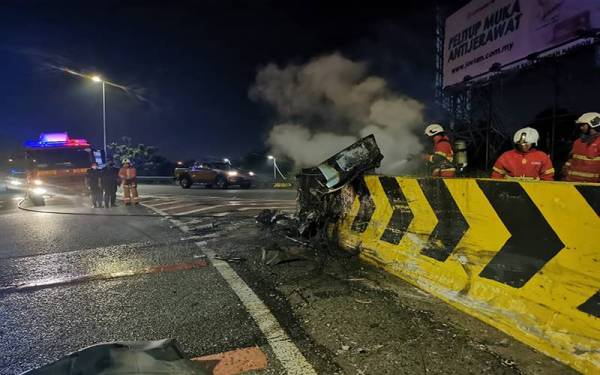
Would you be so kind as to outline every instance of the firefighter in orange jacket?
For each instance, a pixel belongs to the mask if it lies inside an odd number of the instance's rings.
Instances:
[[[567,181],[582,182],[600,182],[600,113],[592,112],[583,114],[575,122],[580,125],[581,134],[580,138],[575,141],[573,145],[570,159],[565,165],[565,175]]]
[[[536,129],[526,127],[517,131],[514,135],[513,140],[515,145],[515,149],[503,153],[498,159],[494,165],[491,177],[496,179],[513,178],[523,179],[550,180],[554,180],[554,169],[549,156],[545,153],[536,149],[537,143],[539,139],[539,135]]]
[[[424,155],[424,158],[427,162],[430,168],[433,177],[455,177],[456,169],[453,162],[454,153],[449,139],[446,135],[442,126],[438,124],[431,124],[425,128],[425,135],[431,138],[433,145],[433,153],[431,154]]]
[[[122,166],[119,171],[119,178],[122,182],[123,192],[123,200],[125,205],[129,205],[132,203],[136,205],[139,203],[138,197],[137,186],[137,178],[136,169],[132,165],[129,159],[125,159]]]

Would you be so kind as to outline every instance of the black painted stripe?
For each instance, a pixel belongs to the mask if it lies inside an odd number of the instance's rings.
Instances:
[[[422,254],[442,262],[447,259],[460,241],[469,227],[468,224],[441,177],[431,179],[422,179],[418,180],[420,186],[424,194],[438,219],[438,223],[430,235],[427,247],[421,250]]]
[[[578,307],[579,310],[585,312],[594,316],[600,318],[600,291],[599,291]]]
[[[375,210],[375,204],[372,198],[369,190],[365,183],[364,178],[359,178],[355,180],[354,186],[354,190],[358,196],[360,203],[360,207],[356,217],[354,219],[351,227],[352,231],[360,233],[364,232],[368,226],[368,225]]]
[[[408,205],[407,200],[400,187],[395,177],[383,176],[379,178],[381,184],[390,204],[394,210],[385,230],[380,239],[383,241],[398,245],[407,229],[414,217],[414,216]]]
[[[586,201],[600,218],[600,187],[596,186],[586,185],[576,185],[576,188]]]
[[[481,272],[479,276],[497,281],[518,288],[522,287],[538,272],[562,249],[564,245],[537,207],[518,182],[506,182],[486,180],[478,180],[477,183],[510,233],[511,236],[500,250]]]

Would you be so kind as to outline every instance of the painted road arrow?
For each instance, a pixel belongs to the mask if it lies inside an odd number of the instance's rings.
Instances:
[[[385,230],[380,239],[384,241],[395,245],[399,244],[407,229],[414,217],[412,212],[409,207],[407,200],[400,187],[395,177],[381,176],[379,180],[390,204],[393,209],[392,215],[387,225]]]
[[[564,247],[563,243],[545,219],[540,211],[523,188],[518,182],[508,182],[485,180],[478,180],[477,183],[508,230],[512,234],[500,250],[481,272],[479,276],[497,281],[518,288],[522,287],[554,257]]]
[[[426,198],[433,210],[438,220],[437,224],[429,237],[429,245],[420,252],[422,254],[442,262],[448,258],[469,228],[469,226],[467,222],[442,179],[419,179],[418,182]]]

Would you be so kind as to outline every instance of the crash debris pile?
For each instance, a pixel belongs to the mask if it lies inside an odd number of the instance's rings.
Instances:
[[[298,177],[298,209],[296,215],[284,215],[271,210],[264,210],[256,218],[257,222],[261,224],[268,240],[274,236],[284,237],[291,241],[297,246],[314,249],[318,257],[322,258],[328,254],[330,249],[336,246],[329,231],[338,220],[345,207],[352,203],[351,194],[355,189],[350,187],[362,175],[372,171],[379,166],[383,157],[373,135],[369,135],[334,155],[317,166],[303,169]],[[270,264],[282,261],[281,257],[270,257],[263,253],[263,260]],[[270,249],[277,254],[286,254],[278,249]],[[269,246],[274,247],[279,246],[271,240]],[[283,260],[290,260],[286,255]]]

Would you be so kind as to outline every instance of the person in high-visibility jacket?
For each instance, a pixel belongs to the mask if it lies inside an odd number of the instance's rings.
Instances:
[[[580,125],[581,136],[574,142],[569,160],[565,165],[565,176],[567,181],[582,182],[600,182],[600,113],[592,112],[583,114],[575,122]]]
[[[491,177],[497,179],[513,178],[520,179],[549,180],[553,180],[555,171],[550,158],[547,154],[535,148],[539,139],[539,135],[536,129],[530,127],[526,127],[517,131],[513,138],[515,149],[503,153],[498,159],[494,165]]]
[[[455,177],[456,169],[453,163],[454,154],[450,140],[447,136],[443,127],[438,124],[431,124],[425,128],[425,135],[431,138],[433,145],[433,153],[424,155],[424,158],[428,164],[433,177]]]
[[[119,171],[119,178],[122,182],[123,192],[123,200],[125,205],[135,204],[136,206],[139,202],[137,187],[137,175],[136,170],[128,159],[125,159],[122,166]]]

